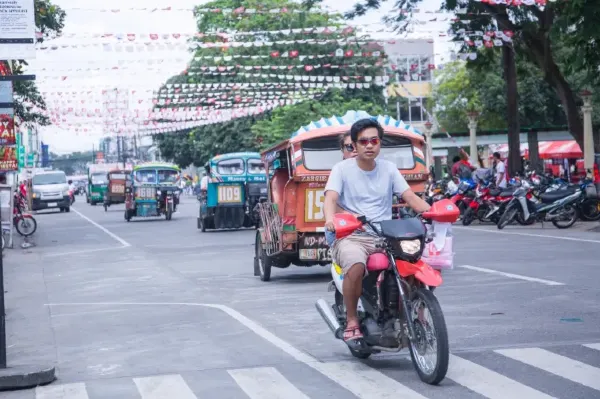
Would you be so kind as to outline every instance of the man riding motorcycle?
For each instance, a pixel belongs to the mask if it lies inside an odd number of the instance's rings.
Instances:
[[[347,158],[332,168],[325,190],[324,214],[327,239],[332,248],[332,255],[344,271],[343,297],[347,313],[347,327],[344,332],[343,339],[352,348],[359,348],[363,337],[357,317],[357,307],[359,298],[362,292],[362,279],[367,275],[366,264],[368,256],[381,250],[376,248],[375,241],[376,237],[369,227],[341,239],[334,240],[334,215],[339,208],[357,215],[362,215],[372,222],[378,222],[392,219],[392,198],[394,194],[400,196],[417,214],[430,210],[430,205],[420,198],[412,191],[394,163],[383,159],[376,159],[380,152],[384,130],[376,120],[363,119],[354,123],[350,130],[350,140],[356,152],[356,157]]]

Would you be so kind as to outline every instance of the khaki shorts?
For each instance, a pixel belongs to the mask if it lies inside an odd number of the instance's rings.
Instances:
[[[345,274],[354,264],[361,263],[365,266],[365,277],[368,273],[366,267],[367,260],[370,255],[377,252],[383,252],[381,248],[376,248],[376,243],[377,237],[366,235],[360,235],[354,234],[335,241],[332,248],[332,255],[337,264],[340,266]]]

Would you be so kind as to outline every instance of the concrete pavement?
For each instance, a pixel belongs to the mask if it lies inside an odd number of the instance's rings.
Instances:
[[[456,269],[444,274],[444,284],[437,292],[449,330],[452,356],[449,375],[439,388],[421,384],[407,355],[376,355],[363,363],[351,357],[344,344],[334,339],[313,306],[319,296],[332,301],[332,294],[325,291],[330,271],[322,267],[274,269],[272,281],[264,283],[252,274],[255,230],[201,233],[196,227],[197,205],[192,198],[186,199],[172,221],[143,219],[123,220],[123,206],[114,206],[107,211],[78,201],[70,214],[39,214],[35,248],[10,250],[5,259],[9,362],[38,361],[58,366],[58,382],[33,390],[0,393],[1,398],[83,399],[88,398],[306,398],[389,397],[428,398],[591,398],[600,396],[600,302],[597,285],[600,280],[600,235],[588,231],[509,227],[500,232],[488,226],[456,227]]]

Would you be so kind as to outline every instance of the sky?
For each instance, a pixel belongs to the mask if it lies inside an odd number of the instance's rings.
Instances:
[[[165,80],[183,70],[192,56],[185,48],[178,49],[156,48],[152,51],[105,51],[100,46],[107,40],[91,37],[99,33],[133,33],[137,35],[154,33],[163,34],[195,34],[195,21],[191,11],[137,11],[101,12],[100,9],[143,8],[190,8],[207,2],[198,0],[52,0],[67,12],[62,38],[46,41],[44,45],[76,44],[81,47],[53,50],[37,50],[35,60],[31,60],[28,73],[36,73],[38,87],[43,94],[49,108],[59,108],[64,112],[70,108],[80,109],[84,107],[90,109],[102,108],[102,85],[136,90],[135,98],[129,101],[144,114],[151,108],[151,93],[145,91],[158,89]],[[61,154],[92,149],[105,134],[102,123],[105,118],[95,118],[68,116],[65,124],[40,128],[42,141],[50,145],[50,151]],[[431,22],[419,29],[424,32],[399,37],[431,37],[435,40],[436,65],[448,60],[451,47],[446,38],[441,38],[431,31],[444,31],[448,29],[448,22]],[[392,13],[394,1],[387,1],[380,10],[372,11],[365,16],[349,22],[349,24],[374,28],[380,26],[382,16]],[[341,0],[324,0],[323,4],[331,11],[347,11],[352,3]],[[421,12],[439,9],[441,0],[423,0]],[[128,43],[127,37],[113,37],[109,43]],[[391,33],[371,35],[379,39],[395,37]],[[429,21],[433,16],[422,13],[416,19]],[[76,69],[99,69],[99,71],[76,71]],[[172,41],[184,43],[183,37],[178,40],[171,38]],[[138,40],[128,47],[134,49]],[[86,10],[75,10],[85,6]]]

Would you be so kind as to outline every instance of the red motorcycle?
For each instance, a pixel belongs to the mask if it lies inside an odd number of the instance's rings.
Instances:
[[[475,191],[474,191],[477,186],[475,182],[471,180],[462,180],[458,186],[458,190],[450,199],[458,208],[460,211],[460,216],[462,217],[467,209],[469,209],[471,203],[475,197]]]
[[[30,236],[34,234],[37,228],[37,223],[35,219],[31,214],[24,212],[27,209],[26,204],[26,199],[21,192],[16,191],[14,196],[13,219],[13,223],[18,233],[22,236],[26,237]]]

